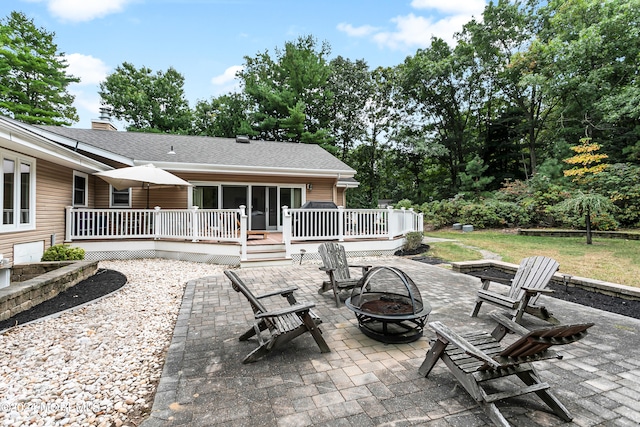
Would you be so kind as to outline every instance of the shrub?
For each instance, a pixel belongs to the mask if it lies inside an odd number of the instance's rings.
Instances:
[[[461,199],[449,199],[447,200],[427,202],[422,204],[418,209],[423,213],[424,223],[429,225],[435,229],[442,228],[459,221],[461,208],[468,203]]]
[[[396,203],[394,207],[397,209],[400,209],[404,207],[405,209],[409,209],[413,207],[415,207],[414,206],[411,200],[407,199],[403,199]]]
[[[460,214],[460,222],[473,225],[478,228],[493,228],[509,226],[518,226],[530,223],[530,215],[527,208],[517,203],[493,200],[485,200],[485,201],[474,203],[470,203],[462,207]]]
[[[81,248],[74,248],[67,245],[60,244],[56,244],[47,249],[44,253],[42,257],[41,261],[58,261],[79,260],[83,260],[85,256],[85,250]]]
[[[404,241],[403,250],[407,251],[411,251],[419,248],[422,243],[423,238],[423,234],[420,232],[410,232],[406,234],[405,243]]]

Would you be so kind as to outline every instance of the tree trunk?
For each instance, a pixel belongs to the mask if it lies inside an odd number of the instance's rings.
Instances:
[[[590,223],[590,209],[587,208],[585,216],[586,230],[586,242],[588,245],[592,244],[591,221]]]

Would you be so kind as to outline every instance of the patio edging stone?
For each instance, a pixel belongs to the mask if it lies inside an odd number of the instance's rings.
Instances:
[[[588,278],[559,273],[555,273],[551,281],[551,283],[576,287],[590,291],[630,300],[640,300],[640,288],[629,286]],[[514,275],[519,265],[496,260],[485,259],[472,261],[452,262],[451,265],[453,271],[465,274],[481,271],[486,268],[493,268]]]

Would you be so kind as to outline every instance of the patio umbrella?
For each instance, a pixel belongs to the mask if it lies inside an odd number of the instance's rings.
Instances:
[[[94,174],[112,185],[115,189],[120,190],[138,187],[147,189],[147,208],[149,208],[149,188],[154,187],[192,186],[188,182],[162,169],[156,167],[152,164],[147,164],[139,166],[129,167],[100,172]]]

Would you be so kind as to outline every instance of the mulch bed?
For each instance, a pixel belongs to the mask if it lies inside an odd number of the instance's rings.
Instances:
[[[74,286],[60,293],[55,297],[3,321],[0,321],[0,331],[14,326],[19,325],[53,314],[66,310],[93,300],[113,292],[125,285],[127,281],[126,276],[118,271],[105,269],[99,269],[94,275],[80,282]]]
[[[640,301],[621,298],[590,291],[576,287],[559,285],[552,283],[547,286],[555,292],[547,295],[562,300],[568,301],[633,318],[640,319]],[[447,262],[441,259],[424,255],[429,250],[429,245],[423,244],[420,247],[412,251],[399,250],[393,255],[402,256],[420,255],[411,258],[412,260],[434,265],[442,264]],[[505,279],[512,279],[514,275],[502,271],[494,268],[490,268],[470,274],[475,276],[480,275],[490,276]]]

